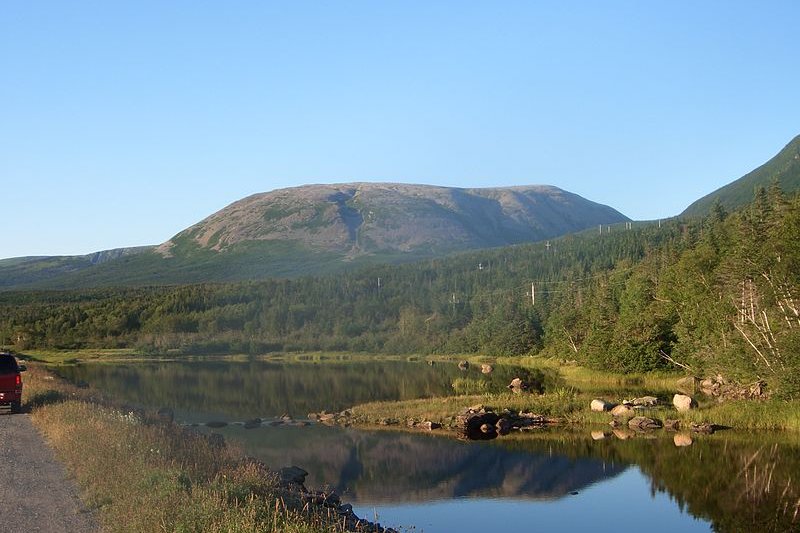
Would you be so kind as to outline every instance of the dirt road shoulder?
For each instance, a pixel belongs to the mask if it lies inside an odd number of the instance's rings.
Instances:
[[[76,485],[68,476],[62,464],[57,461],[53,452],[33,425],[28,414],[2,414],[0,416],[0,500],[4,508],[0,516],[0,529],[6,531],[45,532],[50,533],[71,532],[99,532],[97,521],[81,502]]]

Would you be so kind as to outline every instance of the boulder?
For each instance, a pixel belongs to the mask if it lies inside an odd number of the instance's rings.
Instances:
[[[643,431],[657,429],[662,427],[662,424],[660,420],[642,416],[636,416],[629,420],[628,425],[631,429],[639,430]]]
[[[611,411],[612,416],[622,418],[629,418],[634,416],[635,412],[633,408],[629,406],[625,405],[619,405],[614,407]]]
[[[705,422],[703,423],[692,423],[690,427],[691,431],[697,433],[712,434],[723,427],[711,423]]]
[[[283,485],[295,484],[298,485],[303,485],[308,472],[301,468],[296,466],[290,466],[279,469],[278,474],[280,480]]]
[[[658,405],[658,399],[653,396],[645,396],[633,399],[631,403],[635,406],[652,407]]]
[[[495,427],[500,417],[495,413],[488,412],[484,413],[472,413],[458,416],[456,421],[460,428],[459,435],[460,437],[472,440],[484,440],[494,438],[498,435]]]
[[[481,372],[484,374],[488,374],[494,371],[492,365],[488,364],[482,364],[481,367]]]
[[[512,425],[508,418],[500,418],[495,425],[496,432],[500,435],[506,435],[511,431]]]
[[[591,431],[591,438],[596,441],[605,439],[610,435],[608,432],[599,430],[595,430]]]
[[[687,395],[679,394],[675,394],[673,398],[673,404],[678,411],[681,412],[689,411],[691,409],[697,407],[696,401],[691,397]]]
[[[696,392],[698,385],[699,387],[700,379],[693,376],[687,376],[677,380],[676,385],[677,389],[682,392],[692,393]]]
[[[673,442],[676,447],[685,447],[693,445],[693,439],[689,433],[676,433],[673,437]]]
[[[440,423],[429,421],[423,421],[417,426],[419,427],[426,430],[431,431],[436,429],[440,429],[442,427]]]
[[[520,378],[514,378],[508,386],[508,388],[512,390],[512,392],[517,393],[528,390],[529,385]]]
[[[468,361],[464,360],[458,363],[458,368],[462,370],[466,370],[468,369],[470,365]]]
[[[664,422],[664,429],[672,431],[676,431],[680,429],[680,420],[672,419],[666,419]]]
[[[590,404],[590,408],[592,411],[599,412],[611,411],[615,406],[615,405],[611,403],[601,399],[593,399]]]

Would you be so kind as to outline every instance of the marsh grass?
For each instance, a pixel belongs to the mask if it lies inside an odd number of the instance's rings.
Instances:
[[[93,399],[89,391],[73,387],[33,366],[26,376],[26,398],[32,407],[32,419],[82,488],[84,499],[97,513],[106,531],[117,532],[209,531],[234,532],[306,533],[345,530],[334,512],[303,507],[297,497],[280,486],[275,475],[258,462],[243,459],[242,451],[230,446],[221,446],[201,434]]]

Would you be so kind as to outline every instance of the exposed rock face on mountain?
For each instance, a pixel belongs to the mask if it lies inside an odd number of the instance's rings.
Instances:
[[[552,186],[528,186],[501,188],[468,189],[385,183],[351,183],[335,185],[312,185],[256,194],[234,203],[186,230],[157,249],[160,253],[170,257],[176,247],[194,246],[221,252],[241,244],[256,241],[290,242],[312,250],[342,253],[351,258],[366,254],[385,252],[415,253],[427,255],[450,251],[497,246],[534,241],[582,230],[595,225],[621,222],[629,219],[612,208],[592,202]]]
[[[19,258],[0,261],[0,290],[41,288],[60,289],[106,286],[222,282],[325,274],[367,263],[396,263],[441,256],[453,252],[535,241],[629,219],[615,210],[551,186],[468,189],[381,183],[353,183],[337,185],[310,185],[253,195],[234,203],[156,247],[114,250],[80,257]]]

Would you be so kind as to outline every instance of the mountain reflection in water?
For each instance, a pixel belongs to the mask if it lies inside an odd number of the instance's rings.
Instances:
[[[426,501],[477,496],[486,497],[554,499],[625,471],[626,465],[588,457],[568,457],[543,450],[533,453],[485,443],[464,442],[443,436],[404,433],[396,431],[366,431],[318,426],[304,428],[286,427],[247,430],[232,425],[224,430],[224,436],[244,443],[247,452],[274,467],[299,465],[309,472],[308,486],[327,484],[346,496],[347,501],[366,503]]]
[[[588,431],[541,430],[480,442],[463,442],[434,434],[360,430],[314,425],[307,427],[283,426],[252,429],[231,425],[215,431],[242,443],[245,452],[276,468],[295,464],[309,471],[308,487],[332,486],[362,514],[376,511],[385,525],[413,525],[415,532],[457,531],[461,532],[509,529],[540,531],[716,531],[724,533],[800,531],[800,446],[794,433],[721,432],[713,435],[674,439],[675,434],[660,431],[623,440],[611,436],[595,441]],[[456,378],[485,379],[489,387],[503,387],[512,371],[502,367],[487,378],[478,370],[460,371],[453,365],[429,365],[402,361],[322,363],[210,361],[116,365],[82,365],[58,370],[68,379],[84,382],[118,399],[151,408],[171,407],[180,421],[239,420],[289,413],[301,419],[308,411],[337,410],[365,401],[450,395]],[[595,439],[603,436],[602,428],[596,428]]]

